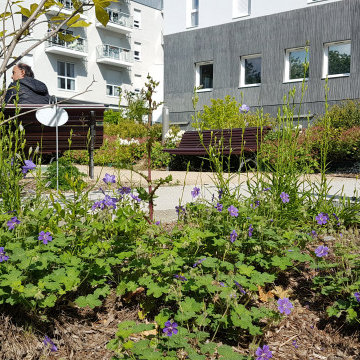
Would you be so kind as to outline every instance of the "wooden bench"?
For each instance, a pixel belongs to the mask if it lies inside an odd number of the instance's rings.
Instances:
[[[179,145],[176,149],[163,149],[163,151],[176,155],[186,155],[205,156],[209,155],[209,149],[211,148],[220,155],[240,155],[245,154],[248,158],[250,155],[250,159],[241,162],[239,170],[245,165],[245,162],[255,160],[251,156],[256,153],[259,145],[262,141],[264,136],[272,129],[268,126],[263,128],[253,127],[248,127],[243,129],[241,128],[213,130],[197,131],[187,131],[184,133]]]
[[[58,128],[59,150],[60,153],[70,149],[73,150],[88,150],[89,154],[90,162],[93,161],[93,150],[101,147],[103,142],[103,118],[105,109],[105,105],[91,104],[59,104],[58,106],[65,109],[69,117],[68,122]],[[25,114],[23,113],[43,107],[45,105],[23,104],[19,104],[20,111],[18,118],[25,130],[26,148],[32,147],[34,149],[39,145],[39,151],[44,154],[51,154],[56,152],[56,128],[43,125],[36,120],[36,110]],[[16,107],[13,105],[7,105],[3,112],[5,120],[15,115]],[[92,139],[88,137],[89,131],[93,134]],[[71,148],[68,140],[71,138]],[[93,175],[93,171],[90,170],[90,176]]]

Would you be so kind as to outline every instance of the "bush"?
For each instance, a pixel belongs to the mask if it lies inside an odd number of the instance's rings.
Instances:
[[[61,157],[58,161],[59,165],[58,166],[58,176],[59,188],[63,190],[69,190],[71,187],[69,182],[70,178],[73,181],[78,181],[79,184],[84,183],[80,178],[86,176],[86,174],[80,172],[75,166],[71,164],[67,158]],[[46,171],[46,178],[49,183],[49,188],[55,189],[57,185],[57,168],[56,161],[53,161],[48,167]]]
[[[259,118],[258,114],[248,112],[244,113],[240,109],[242,105],[236,101],[234,97],[227,96],[223,99],[211,99],[211,105],[209,106],[205,105],[203,111],[199,113],[198,118],[199,125],[193,123],[193,127],[198,128],[199,126],[202,130],[231,128],[238,128],[250,126],[259,126]],[[274,123],[274,119],[271,118],[269,114],[265,114],[263,118],[263,125],[270,125]]]
[[[360,101],[354,101],[352,100],[344,102],[339,105],[335,105],[331,107],[328,113],[328,117],[331,119],[330,123],[332,128],[339,129],[349,129],[355,127],[360,127]],[[324,114],[315,120],[315,125],[323,126],[324,118]]]

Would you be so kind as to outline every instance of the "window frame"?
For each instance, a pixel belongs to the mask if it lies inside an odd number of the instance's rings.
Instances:
[[[261,69],[262,67],[262,54],[260,53],[256,54],[241,56],[240,59],[240,82],[239,87],[257,87],[261,86],[262,82],[258,83],[250,84],[245,84],[245,60],[250,59],[256,58],[260,58],[261,60]],[[261,73],[262,75],[262,70]]]
[[[194,28],[199,27],[199,14],[200,4],[200,0],[196,0],[198,1],[197,7],[195,8],[193,8],[193,0],[186,0],[188,1],[187,4],[187,28]],[[197,24],[193,25],[192,22],[192,16],[193,14],[197,14]]]
[[[298,82],[302,82],[304,79],[304,77],[295,79],[290,79],[290,53],[293,52],[301,50],[304,50],[306,53],[306,49],[308,49],[308,55],[310,52],[310,46],[303,46],[301,47],[300,47],[285,49],[285,58],[284,77],[283,82],[286,83]],[[305,81],[308,81],[309,77],[307,77],[306,76]],[[308,60],[309,62],[309,57]]]
[[[57,72],[56,70],[57,76],[57,89],[59,90],[75,92],[77,91],[76,81],[76,77],[75,64],[70,62],[57,60]],[[74,69],[74,77],[71,77],[64,75],[59,75],[58,68],[58,64],[60,63],[64,63],[65,65],[65,74],[67,73],[67,66],[69,65],[73,65]],[[74,81],[74,89],[70,89],[64,88],[59,87],[59,81],[58,83],[59,78],[65,79],[65,85],[67,85],[67,80],[69,79]]]
[[[240,1],[238,0],[232,0],[232,18],[235,19],[246,17],[251,15],[251,0],[245,0],[248,4],[248,8],[247,13],[240,14],[235,11],[236,8],[237,10],[237,1]]]
[[[106,83],[106,96],[114,98],[118,98],[120,94],[121,90],[121,86],[119,85],[112,84],[108,83]],[[114,95],[111,95],[107,94],[107,88],[110,87],[112,88],[112,91]],[[119,94],[115,95],[116,90],[119,91]],[[118,90],[119,88],[120,90],[120,91]]]
[[[323,44],[323,58],[322,75],[322,79],[328,78],[349,77],[351,74],[351,40],[344,40],[342,41],[338,41],[326,43]],[[329,64],[328,52],[330,46],[339,45],[347,45],[345,44],[350,44],[350,72],[348,73],[335,74],[331,75],[328,74]]]
[[[133,12],[133,27],[137,29],[141,29],[142,27],[142,23],[141,10],[139,9],[134,9]],[[139,14],[139,16],[137,17],[136,18],[135,13]],[[136,19],[138,18],[138,20]],[[137,25],[139,26],[136,26]]]
[[[213,91],[214,85],[214,62],[212,61],[202,61],[204,62],[199,62],[195,63],[195,85],[196,87],[200,86],[200,67],[206,65],[213,65],[213,69],[212,88],[205,88],[197,89],[196,92],[208,92]]]
[[[142,60],[142,55],[141,57],[142,51],[142,44],[139,42],[134,42],[134,60],[137,61],[141,62]],[[138,55],[135,54],[138,53]]]

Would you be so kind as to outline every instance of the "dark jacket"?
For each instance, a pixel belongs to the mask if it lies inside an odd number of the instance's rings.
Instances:
[[[42,82],[31,77],[26,77],[19,80],[19,104],[49,104],[49,94],[46,85]],[[5,103],[13,103],[16,97],[17,90],[16,89],[16,82],[12,82],[9,86],[5,98]]]

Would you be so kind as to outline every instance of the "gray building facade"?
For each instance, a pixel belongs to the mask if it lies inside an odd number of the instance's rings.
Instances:
[[[326,62],[331,49],[351,48],[351,56],[348,52],[349,71],[329,76],[328,81],[328,101],[330,105],[344,100],[360,98],[360,0],[344,0],[275,14],[167,35],[164,38],[164,94],[165,104],[169,109],[171,123],[178,124],[182,127],[190,127],[193,113],[192,100],[194,86],[198,84],[198,69],[201,64],[212,64],[212,85],[198,92],[199,98],[198,111],[213,98],[223,98],[227,95],[234,96],[238,101],[242,101],[253,109],[263,108],[264,112],[276,115],[280,106],[284,103],[284,97],[292,88],[296,88],[296,102],[300,101],[302,81],[285,78],[290,55],[295,54],[297,49],[303,49],[308,43],[309,71],[306,82],[306,89],[300,114],[313,116],[325,112],[325,86],[328,66]],[[261,82],[253,86],[243,86],[241,79],[241,65],[244,60],[255,56],[261,58]]]

